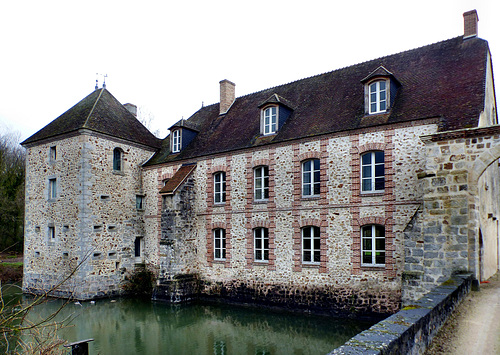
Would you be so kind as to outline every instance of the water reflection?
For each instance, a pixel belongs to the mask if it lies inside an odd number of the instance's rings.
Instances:
[[[279,312],[256,308],[237,307],[226,305],[200,304],[177,306],[126,299],[114,301],[104,300],[67,305],[58,316],[59,319],[76,316],[72,322],[73,326],[62,329],[59,333],[60,337],[70,342],[94,338],[89,345],[90,354],[225,354],[288,354],[324,354],[341,345],[351,337],[370,326],[370,323]],[[46,317],[59,308],[62,300],[51,300],[28,315],[33,319]]]

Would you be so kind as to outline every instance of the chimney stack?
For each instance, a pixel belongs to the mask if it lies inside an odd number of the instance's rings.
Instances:
[[[233,103],[235,99],[235,84],[227,79],[223,79],[225,80],[220,81],[220,115],[227,113],[227,112]]]
[[[123,105],[126,109],[136,117],[137,117],[137,106],[133,104],[129,103],[127,103]]]
[[[473,10],[466,12],[463,14],[464,20],[464,39],[470,38],[479,36],[478,35],[478,23],[479,19],[478,18],[477,12],[476,10]]]

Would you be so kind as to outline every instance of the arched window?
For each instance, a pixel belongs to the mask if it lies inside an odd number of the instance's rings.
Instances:
[[[254,229],[254,261],[269,261],[269,235],[268,228],[259,227]]]
[[[320,159],[312,159],[311,160],[307,160],[302,163],[302,196],[306,197],[320,196]]]
[[[385,228],[380,225],[366,225],[361,228],[361,262],[362,266],[385,266]]]
[[[361,178],[362,192],[383,192],[385,187],[384,155],[384,151],[374,151],[372,152],[367,152],[361,156]]]
[[[254,201],[264,201],[268,200],[269,196],[269,168],[266,166],[259,166],[254,169]]]
[[[116,171],[122,171],[123,166],[122,165],[122,150],[119,148],[115,148],[113,151],[113,170]]]
[[[371,114],[376,113],[383,112],[387,110],[387,94],[386,81],[382,80],[383,81],[377,81],[369,85],[369,113]]]
[[[277,113],[278,111],[276,106],[272,106],[267,108],[263,110],[262,115],[262,134],[264,135],[268,135],[276,133],[278,128],[278,115]]]
[[[226,258],[226,236],[225,229],[219,228],[213,230],[214,244],[214,260],[225,260]]]
[[[307,226],[302,228],[301,232],[302,234],[302,263],[320,263],[320,228],[316,226]]]
[[[220,204],[225,203],[226,199],[226,173],[224,172],[218,172],[214,174],[214,203],[216,204]]]

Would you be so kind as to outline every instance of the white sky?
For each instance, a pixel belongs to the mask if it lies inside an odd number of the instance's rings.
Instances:
[[[500,70],[500,0],[428,0],[408,1],[402,0],[284,1],[262,0],[242,1],[197,0],[185,1],[133,1],[89,0],[85,1],[17,0],[0,2],[0,132],[7,129],[19,132],[23,141],[71,107],[94,90],[96,73],[107,73],[107,89],[122,103],[132,102],[155,117],[151,129],[160,131],[163,139],[171,125],[183,117],[188,118],[204,104],[209,105],[219,101],[219,80],[228,79],[236,83],[236,95],[240,96],[314,75],[395,53],[463,35],[463,13],[476,8],[479,18],[479,36],[489,41],[494,69]]]

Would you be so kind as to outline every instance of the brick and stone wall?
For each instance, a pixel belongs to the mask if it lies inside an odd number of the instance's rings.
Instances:
[[[325,309],[335,312],[360,312],[376,314],[392,313],[399,309],[401,296],[401,280],[404,269],[404,232],[420,207],[422,196],[416,178],[417,174],[425,169],[424,146],[418,136],[434,133],[438,127],[433,123],[422,125],[399,125],[387,130],[368,129],[348,135],[336,135],[253,149],[226,155],[199,159],[192,175],[195,197],[189,200],[193,210],[193,218],[182,223],[192,223],[192,231],[183,236],[183,231],[169,231],[168,215],[162,215],[162,239],[172,233],[180,233],[176,240],[176,248],[193,252],[178,264],[178,274],[199,274],[202,296],[294,307]],[[384,193],[360,194],[360,154],[373,150],[383,150],[386,158],[386,185]],[[360,227],[373,223],[384,225],[386,233],[386,267],[362,267],[360,261],[361,249]],[[320,197],[304,198],[301,192],[301,161],[312,158],[321,159]],[[319,264],[304,264],[301,260],[301,228],[309,225],[319,227],[321,238]],[[253,201],[253,168],[262,165],[269,166],[269,199],[265,203]],[[253,230],[256,226],[269,229],[269,262],[254,262],[253,241]],[[213,231],[216,227],[226,229],[227,244],[226,259],[222,261],[213,260]],[[219,171],[226,172],[227,200],[223,205],[213,203],[213,174]],[[175,164],[146,169],[145,174],[157,173],[157,182],[172,176],[180,165]],[[152,195],[156,191],[147,191],[147,196]]]

